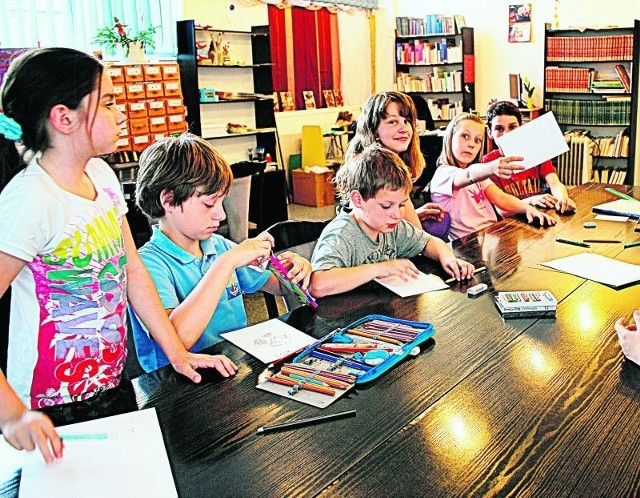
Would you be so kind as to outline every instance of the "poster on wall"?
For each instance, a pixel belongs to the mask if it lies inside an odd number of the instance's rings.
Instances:
[[[509,22],[508,41],[511,43],[531,42],[531,4],[515,4],[509,6]]]

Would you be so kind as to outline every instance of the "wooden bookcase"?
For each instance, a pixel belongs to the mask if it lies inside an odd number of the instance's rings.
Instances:
[[[592,139],[582,142],[589,147],[591,165],[600,178],[602,170],[607,172],[607,182],[611,182],[610,175],[626,169],[625,184],[633,184],[637,142],[638,98],[638,70],[640,59],[640,22],[636,20],[633,27],[601,29],[552,29],[548,23],[545,30],[545,55],[544,110],[553,112],[563,131],[578,130]],[[629,74],[630,89],[616,89],[611,82],[620,81],[616,67],[621,67]]]
[[[414,34],[399,34],[407,31],[396,31],[396,86],[399,91],[423,97],[429,106],[436,127],[444,125],[455,115],[475,109],[475,76],[474,29],[470,27],[461,27],[456,33]]]

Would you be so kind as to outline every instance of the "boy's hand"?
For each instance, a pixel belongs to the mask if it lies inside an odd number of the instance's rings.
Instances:
[[[532,196],[524,200],[530,205],[539,208],[544,208],[546,209],[551,208],[555,208],[558,201],[553,195],[549,194],[542,194],[538,195]]]
[[[491,172],[500,178],[506,179],[510,179],[513,174],[525,169],[525,166],[521,164],[517,164],[518,161],[524,160],[524,158],[520,156],[504,156],[496,159],[486,164],[490,165]]]
[[[427,203],[416,210],[416,212],[420,220],[420,221],[431,220],[438,222],[443,220],[446,212],[443,207],[436,203]]]
[[[636,364],[640,365],[640,336],[637,329],[640,324],[640,309],[633,312],[633,321],[636,322],[627,325],[625,318],[618,319],[614,327],[618,335],[620,344],[625,357]]]
[[[225,378],[235,374],[238,368],[230,359],[223,355],[211,355],[190,353],[186,351],[180,363],[172,364],[173,368],[179,373],[186,376],[195,383],[199,383],[203,377],[194,369],[199,368],[214,368]]]
[[[472,278],[475,270],[474,266],[464,260],[457,258],[452,254],[450,255],[444,255],[440,260],[441,265],[446,272],[453,277],[455,277],[458,281]]]
[[[278,256],[278,258],[288,271],[287,278],[294,283],[298,284],[306,290],[310,281],[312,269],[311,264],[307,259],[297,254],[290,251],[285,251]]]
[[[407,259],[398,259],[377,263],[378,273],[375,278],[379,278],[383,279],[390,278],[398,279],[405,282],[418,277],[419,275],[419,271],[411,261]]]
[[[554,207],[558,212],[563,213],[570,211],[575,211],[576,207],[575,201],[568,197],[566,197],[557,199],[556,203]]]
[[[6,441],[16,449],[31,451],[37,446],[47,463],[53,462],[54,458],[61,458],[63,453],[62,442],[53,425],[49,418],[43,414],[35,411],[24,410],[19,417],[14,420],[10,420],[4,423],[1,428]]]
[[[273,237],[267,232],[263,232],[254,238],[246,239],[236,246],[225,253],[234,258],[234,267],[237,268],[249,265],[253,265],[258,266],[265,262],[269,257],[274,243]]]
[[[527,205],[526,208],[525,213],[528,223],[532,224],[537,221],[541,226],[547,225],[548,226],[554,226],[557,222],[554,218],[538,210],[534,206]]]

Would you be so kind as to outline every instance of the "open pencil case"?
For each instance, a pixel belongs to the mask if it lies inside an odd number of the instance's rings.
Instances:
[[[409,355],[418,355],[419,346],[433,335],[434,329],[430,323],[401,320],[381,315],[368,315],[341,329],[337,329],[309,346],[289,362],[284,364],[279,372],[266,378],[256,386],[260,389],[321,408],[326,407],[356,385],[371,381],[382,375]]]
[[[313,344],[293,359],[293,363],[305,363],[319,367],[318,362],[327,368],[340,371],[348,370],[355,378],[355,384],[361,384],[372,381],[382,375],[411,354],[415,355],[419,354],[419,345],[431,338],[435,331],[433,325],[429,323],[404,320],[382,315],[368,315],[337,331],[323,342]],[[351,344],[362,345],[359,351],[349,351]],[[370,351],[364,346],[368,344],[372,345]],[[337,357],[337,361],[331,360]]]

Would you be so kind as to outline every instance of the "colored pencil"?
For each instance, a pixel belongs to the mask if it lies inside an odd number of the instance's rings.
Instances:
[[[382,334],[374,334],[366,332],[356,329],[349,329],[348,332],[350,334],[357,335],[357,336],[369,338],[401,346],[405,344],[404,343],[396,339],[387,336]]]
[[[635,201],[639,201],[636,199],[613,188],[608,187],[604,190],[619,197],[626,200]]]
[[[591,246],[588,244],[583,242],[570,240],[568,239],[560,238],[556,238],[556,241],[562,243],[576,246],[585,247],[589,248]]]
[[[292,379],[282,375],[278,375],[267,378],[267,380],[271,382],[289,386],[293,387],[298,386],[303,389],[316,392],[322,394],[333,396],[335,396],[336,393],[334,389],[329,387],[315,385],[311,383],[306,382],[302,382]]]
[[[628,243],[623,246],[624,249],[640,246],[640,241],[635,241],[637,242]]]
[[[583,239],[582,243],[621,243],[621,241],[620,240],[616,240],[610,239],[612,240],[602,239]]]
[[[483,266],[476,269],[475,268],[474,274],[470,277],[468,278],[473,278],[475,275],[483,272],[486,271],[486,267],[484,266]],[[455,277],[452,277],[444,281],[445,284],[449,284],[454,282],[457,281]]]
[[[291,429],[338,419],[356,416],[356,410],[349,410],[347,411],[326,415],[322,415],[310,418],[298,420],[270,426],[264,426],[257,429],[257,434],[263,434],[274,431]]]

